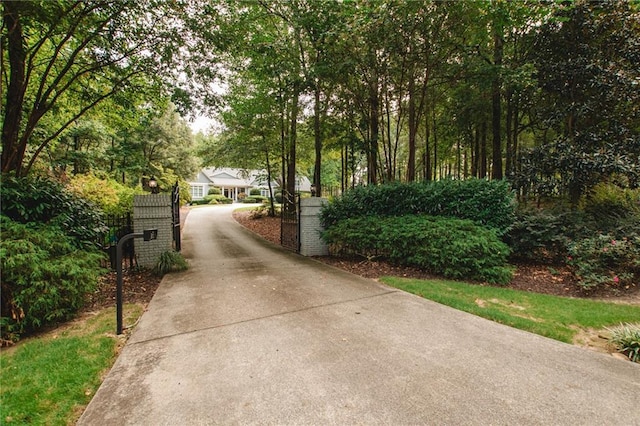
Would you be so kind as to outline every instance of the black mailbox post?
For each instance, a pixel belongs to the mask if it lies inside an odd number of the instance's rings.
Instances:
[[[116,261],[117,283],[116,305],[117,325],[117,334],[120,335],[123,331],[123,304],[122,289],[123,285],[122,270],[122,248],[126,242],[134,238],[143,238],[144,241],[149,241],[157,239],[158,229],[151,229],[149,230],[145,230],[141,233],[131,233],[126,235],[119,239],[116,248]]]

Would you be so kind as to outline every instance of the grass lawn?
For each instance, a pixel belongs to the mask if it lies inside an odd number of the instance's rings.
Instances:
[[[0,355],[0,424],[59,425],[74,424],[101,384],[104,375],[115,361],[118,350],[124,339],[115,335],[116,320],[115,308],[109,308],[101,311],[94,316],[84,317],[40,336],[28,338],[11,348],[3,349]],[[125,324],[133,324],[142,314],[143,310],[140,305],[124,305]]]
[[[572,343],[573,339],[581,330],[592,329],[603,329],[625,323],[640,323],[640,306],[581,299],[576,299],[533,293],[504,288],[475,285],[459,282],[440,280],[421,280],[390,277],[385,277],[380,280],[386,284],[454,308],[467,312],[516,328],[524,330],[564,342]]]

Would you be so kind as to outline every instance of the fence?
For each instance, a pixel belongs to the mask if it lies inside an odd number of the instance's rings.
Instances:
[[[116,248],[118,240],[125,235],[133,232],[133,222],[131,213],[118,216],[106,216],[105,223],[107,227],[107,231],[103,235],[99,243],[103,251],[109,255],[109,265],[111,269],[116,270]],[[136,265],[134,242],[132,240],[124,244],[123,249],[123,263],[128,263],[129,269]],[[108,265],[103,264],[104,268]]]

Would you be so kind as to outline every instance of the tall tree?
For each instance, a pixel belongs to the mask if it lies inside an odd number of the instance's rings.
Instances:
[[[535,64],[540,88],[543,94],[539,112],[549,139],[536,147],[527,160],[531,162],[528,178],[529,183],[540,178],[549,189],[557,181],[557,190],[567,194],[574,206],[586,191],[599,182],[617,176],[635,186],[640,175],[640,70],[640,9],[628,1],[603,1],[597,2],[579,1],[571,4],[556,4],[553,15],[542,25],[537,39]]]
[[[183,4],[166,2],[123,0],[119,1],[101,0],[82,1],[76,0],[18,2],[2,0],[3,14],[3,64],[7,65],[7,79],[3,78],[2,103],[4,114],[2,126],[2,149],[1,172],[25,175],[44,148],[74,122],[100,103],[136,82],[139,75],[155,76],[170,75],[173,49],[166,48],[178,38],[177,12]],[[57,124],[45,134],[33,137],[42,119],[53,114],[57,115]]]

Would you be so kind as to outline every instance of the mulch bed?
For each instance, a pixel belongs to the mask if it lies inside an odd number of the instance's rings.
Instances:
[[[123,272],[123,302],[147,305],[155,293],[163,277],[154,274],[149,270],[138,268],[133,268]],[[115,272],[109,272],[101,277],[96,289],[88,298],[83,309],[84,312],[94,311],[116,305],[116,297],[117,277]]]

